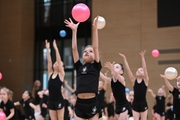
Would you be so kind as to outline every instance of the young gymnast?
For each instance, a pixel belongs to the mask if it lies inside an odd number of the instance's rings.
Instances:
[[[93,28],[92,46],[86,46],[84,50],[84,52],[82,58],[83,61],[81,62],[79,57],[77,45],[77,37],[76,39],[77,30],[79,23],[75,24],[73,22],[71,19],[65,21],[66,26],[72,29],[72,50],[75,67],[77,73],[77,77],[76,90],[77,99],[75,107],[75,113],[76,117],[75,119],[79,120],[83,120],[87,119],[92,120],[98,120],[99,116],[101,113],[99,103],[97,98],[98,86],[99,79],[101,67],[101,63],[99,59],[98,37],[98,33],[97,26],[98,17],[96,17],[93,24]]]
[[[156,113],[156,119],[159,120],[165,120],[165,103],[166,93],[164,89],[164,86],[162,86],[162,87],[158,89],[158,93],[156,96],[153,91],[153,90],[149,88],[148,91],[149,93],[150,91],[150,95],[151,94],[154,99],[155,97],[156,103],[156,107],[155,105],[154,113]]]
[[[35,120],[34,111],[35,110],[39,109],[31,102],[32,100],[32,96],[31,92],[26,90],[22,95],[22,100],[18,101],[14,103],[15,106],[22,105],[23,108],[25,113],[25,120]]]
[[[131,70],[129,66],[126,58],[124,54],[119,53],[119,55],[123,58],[126,70],[127,70],[128,76],[133,85],[134,93],[134,99],[132,105],[133,112],[133,116],[134,120],[139,120],[141,117],[141,120],[147,120],[148,106],[146,99],[147,86],[148,86],[149,79],[147,70],[146,65],[145,58],[144,56],[146,51],[142,51],[138,54],[140,54],[142,63],[142,68],[138,68],[136,72],[136,77],[133,75]]]
[[[39,115],[37,120],[45,120],[45,118],[47,114],[48,110],[47,109],[47,105],[49,97],[49,91],[45,89],[40,91],[39,90],[38,94],[40,98],[40,115]]]
[[[172,108],[173,106],[173,98],[172,94],[169,94],[167,98],[168,99],[165,110],[166,111],[166,115],[165,119],[168,120],[174,120],[174,113]]]
[[[48,67],[48,86],[49,94],[48,107],[51,120],[63,120],[64,118],[64,100],[62,95],[61,88],[62,87],[65,74],[64,70],[63,63],[61,60],[61,59],[58,48],[56,42],[56,40],[53,40],[53,46],[55,51],[56,57],[56,61],[53,65],[52,63],[51,56],[49,52],[50,46],[50,44],[47,40],[45,41],[47,53]]]
[[[6,117],[6,119],[4,120],[18,120],[19,119],[18,116],[17,111],[15,107],[13,102],[9,99],[12,99],[10,97],[11,93],[9,92],[11,92],[8,88],[4,87],[0,89],[0,96],[2,100],[0,104],[0,111],[5,113]]]
[[[124,69],[122,64],[117,64],[116,62],[116,64],[108,62],[105,63],[105,64],[105,68],[106,67],[110,70],[111,70],[112,77],[111,78],[106,76],[102,73],[100,73],[100,76],[103,80],[108,81],[110,82],[112,91],[115,99],[115,101],[116,105],[115,103],[116,108],[115,112],[118,120],[127,120],[128,116],[129,103],[128,102],[126,98],[125,89],[126,87],[125,78],[123,77]]]
[[[165,80],[166,85],[168,88],[170,92],[171,94],[172,92],[173,98],[173,111],[175,115],[175,120],[180,120],[180,77],[179,75],[176,79],[177,81],[176,82],[176,86],[178,87],[173,87],[170,83],[168,79],[167,79],[165,75],[161,74],[160,76]]]
[[[41,100],[38,94],[39,91],[41,91],[41,81],[40,80],[36,80],[33,85],[32,90],[33,104],[36,105],[37,109],[37,111],[35,111],[35,118],[38,119],[38,117],[40,114],[40,100]]]

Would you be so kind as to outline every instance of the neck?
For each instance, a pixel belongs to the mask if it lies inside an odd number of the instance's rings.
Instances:
[[[5,103],[7,103],[8,99],[6,99],[2,101]]]

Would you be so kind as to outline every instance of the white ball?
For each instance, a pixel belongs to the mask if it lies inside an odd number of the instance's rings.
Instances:
[[[134,118],[132,117],[130,117],[129,120],[134,120]]]
[[[106,22],[104,18],[105,17],[99,16],[98,19],[97,24],[97,28],[100,29],[104,28],[106,24]],[[94,18],[94,20],[95,20],[95,19]]]
[[[176,78],[178,74],[177,70],[173,67],[168,67],[165,71],[164,73],[167,79],[172,80]]]

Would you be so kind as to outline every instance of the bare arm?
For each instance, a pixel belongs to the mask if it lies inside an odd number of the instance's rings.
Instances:
[[[77,45],[77,30],[79,23],[75,24],[73,22],[69,17],[69,21],[65,19],[64,24],[65,22],[66,26],[72,29],[72,51],[74,62],[75,64],[79,59],[79,57]]]
[[[70,117],[71,119],[73,116],[73,112],[70,106],[68,106],[68,109]]]
[[[92,42],[92,46],[94,50],[95,60],[97,62],[99,62],[99,45],[98,34],[97,23],[99,16],[97,16],[94,21],[93,26],[93,33]]]
[[[143,50],[145,51],[141,51],[139,54],[141,55],[142,65],[142,67],[144,71],[144,79],[147,86],[148,86],[149,78],[148,74],[147,69],[146,63],[144,55],[145,55],[146,50]]]
[[[64,71],[63,62],[61,61],[61,57],[59,53],[59,50],[56,43],[56,40],[53,41],[53,45],[56,55],[56,60],[58,64],[59,71],[59,75],[62,81],[64,80],[65,72]]]
[[[109,68],[111,71],[113,75],[117,80],[118,78],[119,83],[120,81],[125,87],[125,82],[124,77],[115,71],[112,63],[108,62],[106,62],[105,65],[105,67]]]
[[[164,88],[165,88],[164,84],[162,87],[163,92],[163,96],[166,97],[166,92]]]
[[[65,85],[70,92],[73,93],[75,92],[75,90],[69,86],[66,80],[64,80]]]
[[[154,99],[156,96],[153,91],[153,90],[149,88],[148,91],[148,93],[149,91],[151,95]]]
[[[100,73],[100,77],[103,81],[104,79],[104,82],[106,82],[110,83],[111,79],[112,78],[108,77],[101,72]]]
[[[16,106],[20,105],[20,104],[19,100],[18,102],[14,102],[15,107]]]
[[[6,117],[6,120],[7,120],[11,119],[14,115],[15,112],[13,107],[11,110],[10,108],[10,112],[9,116]]]
[[[29,106],[35,110],[38,108],[32,103],[29,103]]]
[[[48,68],[48,74],[50,77],[50,73],[51,75],[53,71],[52,68],[52,63],[51,56],[49,52],[50,48],[50,44],[46,39],[45,42],[46,46],[45,44],[46,48],[46,53],[47,51],[46,55],[47,54]]]
[[[128,76],[133,85],[134,85],[135,79],[134,75],[133,75],[128,63],[126,58],[124,54],[119,53],[119,54],[123,59],[126,70],[128,74]]]
[[[166,85],[171,92],[174,90],[174,87],[170,84],[168,80],[165,76],[166,75],[161,74],[160,75],[165,81]]]

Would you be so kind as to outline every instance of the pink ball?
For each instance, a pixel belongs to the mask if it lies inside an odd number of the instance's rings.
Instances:
[[[2,78],[2,73],[0,73],[0,81]]]
[[[88,6],[82,3],[80,3],[76,4],[72,9],[72,12],[71,12],[74,19],[78,22],[83,22],[87,20],[89,18],[90,14],[90,10]]]
[[[4,112],[0,112],[0,120],[5,120],[6,118],[6,116]]]
[[[154,49],[152,52],[152,56],[154,57],[158,57],[160,53],[159,52],[157,49]]]

